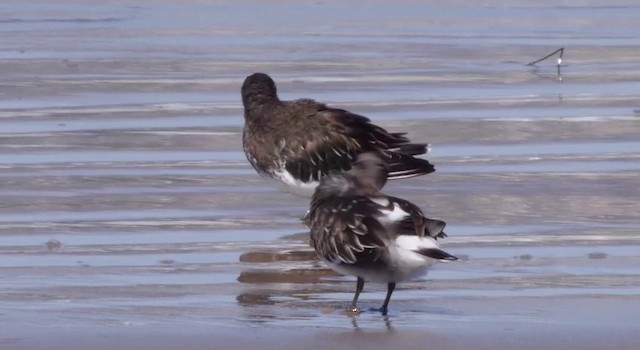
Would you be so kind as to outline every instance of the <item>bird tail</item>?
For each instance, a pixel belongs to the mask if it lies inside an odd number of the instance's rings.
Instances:
[[[421,237],[414,235],[399,235],[395,240],[396,245],[401,249],[405,249],[436,260],[447,261],[453,261],[458,260],[458,258],[440,249],[438,243],[432,238],[428,236]]]
[[[430,258],[442,261],[454,261],[458,260],[458,258],[440,249],[436,248],[428,248],[426,249],[416,250],[417,253]]]
[[[431,173],[435,172],[435,167],[428,160],[415,157],[417,155],[423,154],[427,152],[427,144],[406,144],[392,151],[386,151],[387,161],[389,165],[389,179],[399,179],[412,177]]]

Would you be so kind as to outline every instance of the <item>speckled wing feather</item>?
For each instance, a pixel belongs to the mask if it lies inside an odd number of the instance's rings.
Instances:
[[[389,197],[390,205],[395,204],[410,215],[399,223],[399,233],[404,234],[414,234],[420,236],[426,235],[435,239],[447,237],[446,233],[443,231],[446,225],[444,221],[432,219],[425,217],[421,209],[412,203],[403,199],[395,197]]]
[[[362,259],[373,261],[377,260],[381,252],[380,248],[384,248],[384,227],[370,214],[379,210],[378,205],[367,198],[362,196],[335,196],[312,204],[311,208],[304,220],[311,230],[311,244],[323,260],[330,262],[353,264]]]

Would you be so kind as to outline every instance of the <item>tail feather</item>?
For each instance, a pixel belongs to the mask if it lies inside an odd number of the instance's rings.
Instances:
[[[436,239],[444,238],[448,236],[444,231],[446,224],[444,221],[431,219],[424,217],[424,234],[429,237]],[[407,216],[398,223],[399,232],[403,234],[415,235],[417,227],[413,217],[411,216]]]
[[[397,149],[392,150],[397,153],[412,156],[414,156],[428,153],[429,151],[429,146],[431,146],[427,143],[423,144],[418,144],[413,143],[409,144],[406,144],[402,145]]]
[[[405,178],[427,174],[435,172],[435,167],[427,160],[420,158],[416,158],[410,155],[394,152],[387,152],[389,165],[389,179],[396,179]]]
[[[416,253],[420,254],[433,259],[445,261],[454,261],[458,260],[458,258],[440,249],[434,248],[428,248],[424,249],[416,250]]]
[[[444,231],[446,224],[444,221],[425,218],[425,233],[429,236],[434,238],[434,239],[447,237],[447,235]]]
[[[458,260],[458,258],[442,250],[434,239],[430,237],[420,237],[413,235],[401,235],[396,237],[395,244],[401,249],[405,249],[430,258],[443,261],[453,261]]]

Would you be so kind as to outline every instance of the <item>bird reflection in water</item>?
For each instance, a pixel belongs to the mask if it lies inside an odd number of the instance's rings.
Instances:
[[[292,299],[303,301],[309,300],[310,296],[320,291],[315,285],[323,283],[325,278],[338,276],[337,274],[321,265],[317,258],[316,253],[309,248],[297,250],[252,251],[242,254],[239,259],[241,263],[252,264],[240,273],[236,281],[252,287],[236,296],[237,302],[243,306],[252,306],[286,304],[290,304]],[[289,286],[283,288],[283,284]]]
[[[377,312],[373,315],[377,318],[379,317],[383,323],[387,331],[390,332],[394,331],[390,317],[388,315],[381,315],[381,314]],[[358,317],[361,315],[351,315],[351,320],[354,331],[358,332],[363,330],[359,327],[358,322]],[[368,326],[369,325],[373,322],[368,322]]]

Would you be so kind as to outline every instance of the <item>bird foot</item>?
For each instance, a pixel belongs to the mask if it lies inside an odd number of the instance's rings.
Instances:
[[[381,308],[370,308],[369,311],[374,312],[379,312],[384,316],[386,316],[388,313],[388,309],[383,307],[379,307]]]
[[[351,307],[347,308],[347,314],[351,315],[352,316],[356,316],[360,314],[361,312],[361,310],[356,307]]]

